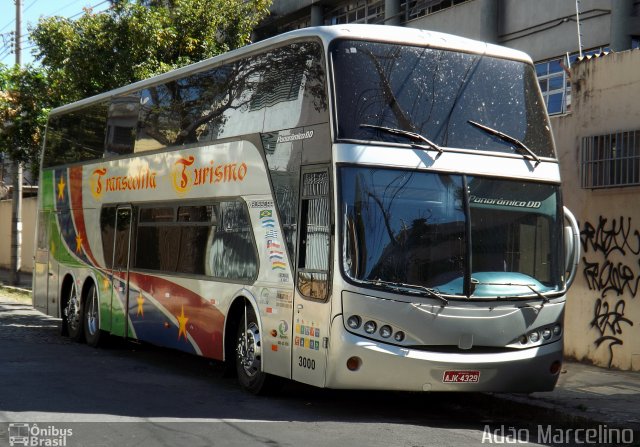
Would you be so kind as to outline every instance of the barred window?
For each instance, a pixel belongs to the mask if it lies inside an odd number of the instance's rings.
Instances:
[[[635,130],[603,135],[584,137],[581,144],[580,158],[581,184],[582,188],[589,189],[640,185],[640,130]]]
[[[354,0],[340,6],[325,15],[325,24],[330,25],[350,23],[359,23],[380,24],[384,23],[384,2],[380,0]]]
[[[404,20],[408,21],[432,14],[442,10],[450,8],[461,3],[464,3],[471,0],[408,0],[401,3],[401,9],[405,15]]]

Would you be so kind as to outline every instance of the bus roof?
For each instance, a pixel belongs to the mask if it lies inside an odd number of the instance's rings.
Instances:
[[[53,109],[50,115],[67,112],[94,103],[139,90],[190,74],[202,71],[225,62],[243,57],[288,42],[311,37],[319,38],[326,45],[336,39],[343,38],[422,46],[469,53],[484,54],[497,57],[531,63],[531,59],[527,54],[517,50],[449,34],[412,28],[383,25],[355,24],[309,27],[281,34],[196,63],[81,100]]]

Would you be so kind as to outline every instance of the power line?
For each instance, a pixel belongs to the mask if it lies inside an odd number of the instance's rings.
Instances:
[[[2,33],[2,31],[10,26],[15,22],[15,17],[0,30],[0,36],[2,36],[2,46],[0,49],[0,60],[4,60],[9,56],[14,53],[17,45],[23,50],[28,50],[36,47],[37,45],[33,44],[28,46],[23,46],[28,43],[32,43],[32,41],[29,34],[22,35],[18,45],[14,39],[9,39],[7,43],[4,37],[13,35],[13,32]],[[81,11],[65,18],[72,19],[85,13],[85,9],[93,9],[111,1],[109,0],[103,0],[93,5],[87,6]],[[55,16],[57,12],[61,11],[72,5],[77,3],[77,0],[73,0],[73,1],[63,6],[52,14],[45,16],[41,16],[41,18],[47,18]],[[25,12],[40,0],[32,0],[30,4],[22,11]]]

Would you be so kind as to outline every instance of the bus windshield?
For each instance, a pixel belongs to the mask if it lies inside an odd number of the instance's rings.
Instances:
[[[540,95],[534,70],[530,64],[480,55],[420,47],[362,41],[338,40],[332,45],[331,54],[334,77],[337,114],[337,138],[341,140],[378,141],[394,144],[417,142],[406,133],[414,133],[440,147],[511,153],[522,153],[523,144],[539,157],[554,157],[553,143],[543,100]]]
[[[403,290],[427,288],[447,296],[470,296],[474,298],[500,298],[537,295],[562,290],[561,254],[558,187],[554,185],[477,177],[402,170],[344,166],[339,169],[342,224],[342,269],[347,279],[366,287],[383,288],[403,286]]]

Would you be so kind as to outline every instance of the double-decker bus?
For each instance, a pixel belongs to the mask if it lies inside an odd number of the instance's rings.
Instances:
[[[62,331],[73,339],[97,346],[109,334],[176,349],[226,362],[245,389],[256,393],[269,388],[275,378],[286,378],[321,387],[432,391],[536,391],[553,389],[561,367],[563,344],[563,312],[567,289],[575,275],[579,246],[576,222],[562,204],[559,169],[548,119],[530,58],[518,51],[439,33],[387,26],[349,25],[296,30],[171,72],[53,110],[50,115],[42,157],[34,283],[34,307],[62,320]]]

